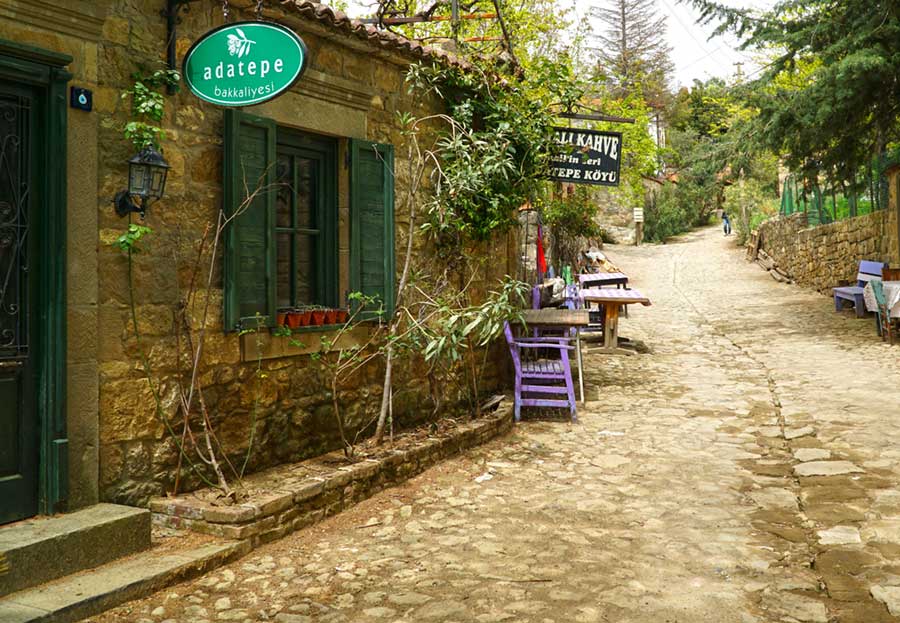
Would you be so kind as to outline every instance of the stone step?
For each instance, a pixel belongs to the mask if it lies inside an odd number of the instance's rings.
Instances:
[[[163,552],[151,550],[86,571],[0,598],[0,622],[5,623],[69,623],[93,616],[123,603],[149,594],[166,587],[198,576],[244,555],[251,549],[249,543],[229,541],[197,546],[191,549]]]
[[[5,557],[10,568],[8,573],[0,576],[0,597],[62,577],[84,569],[90,569],[147,549],[151,544],[151,518],[149,510],[111,504],[99,504],[74,512],[52,517],[40,517],[0,527],[0,557]]]

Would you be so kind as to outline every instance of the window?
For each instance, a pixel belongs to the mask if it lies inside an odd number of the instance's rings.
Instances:
[[[336,187],[336,142],[329,139],[280,130],[277,139],[276,164],[275,231],[276,249],[276,306],[282,308],[313,304],[331,306],[337,306],[337,271],[338,257],[336,239],[337,226]]]
[[[348,276],[351,290],[378,297],[390,311],[394,300],[394,250],[393,147],[354,139],[348,142],[351,250],[349,266],[339,266],[337,202],[339,177],[336,139],[312,135],[277,126],[274,121],[230,109],[225,114],[224,196],[227,215],[235,215],[225,232],[224,311],[226,332],[256,325],[257,314],[273,325],[278,308],[315,304],[330,307],[347,305],[338,292],[340,275]]]

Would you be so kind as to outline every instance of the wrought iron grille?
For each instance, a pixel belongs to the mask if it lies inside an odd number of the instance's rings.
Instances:
[[[0,96],[0,361],[21,360],[28,356],[29,267],[28,241],[31,168],[30,145],[32,101],[30,97],[2,92]]]

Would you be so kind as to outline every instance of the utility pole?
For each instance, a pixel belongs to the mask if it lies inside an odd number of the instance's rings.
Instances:
[[[662,155],[662,138],[660,124],[660,118],[659,111],[655,110],[655,128],[656,134],[657,156],[657,175],[663,175]]]
[[[736,62],[732,64],[736,66],[736,81],[739,85],[743,80],[743,72],[742,67],[745,62]]]

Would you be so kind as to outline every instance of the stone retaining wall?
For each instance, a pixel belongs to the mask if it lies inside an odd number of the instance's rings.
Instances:
[[[441,461],[506,433],[513,427],[513,404],[507,400],[493,413],[474,421],[461,424],[448,436],[430,438],[409,448],[399,450],[379,459],[371,459],[336,468],[325,469],[326,461],[314,461],[271,469],[249,477],[245,483],[248,488],[260,491],[247,502],[231,506],[215,505],[196,495],[153,499],[150,503],[154,523],[162,527],[185,529],[230,539],[247,540],[254,547],[279,538],[317,522],[357,503],[388,487],[399,484]]]
[[[885,262],[898,265],[896,236],[896,206],[893,202],[890,209],[815,227],[807,227],[807,215],[802,213],[784,217],[778,217],[762,223],[759,228],[760,248],[771,257],[778,269],[799,284],[826,293],[843,281],[854,281],[858,270],[859,261],[863,259]]]

